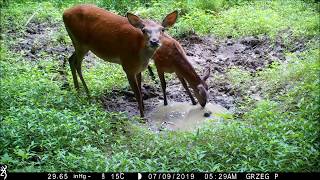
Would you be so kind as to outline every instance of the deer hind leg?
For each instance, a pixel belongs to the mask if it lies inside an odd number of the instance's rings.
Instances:
[[[140,112],[140,116],[143,117],[144,117],[143,105],[142,100],[141,92],[139,88],[137,78],[135,74],[131,74],[127,72],[126,72],[129,83],[131,87],[134,92],[136,99],[137,100]]]
[[[69,59],[70,68],[72,72],[73,79],[75,88],[79,91],[79,85],[78,81],[77,74],[78,73],[80,79],[85,88],[87,93],[88,93],[88,89],[85,83],[82,75],[81,66],[83,59],[85,55],[88,51],[88,50],[80,46],[76,43],[73,41],[72,40],[75,50],[75,51],[71,56]]]
[[[162,71],[156,70],[158,71],[158,75],[160,79],[162,90],[163,91],[164,103],[165,106],[169,104],[167,103],[166,90],[166,83],[164,75],[164,72]]]
[[[90,97],[90,94],[87,86],[84,80],[82,73],[82,62],[85,55],[88,51],[88,50],[82,48],[80,49],[78,48],[76,52],[76,55],[75,68],[84,87],[88,97]]]
[[[191,100],[193,105],[196,105],[197,104],[188,87],[186,82],[185,82],[184,78],[179,75],[177,75],[179,79],[186,91]]]
[[[74,86],[78,92],[79,88],[79,85],[76,72],[76,53],[74,52],[70,57],[68,60],[69,60],[69,63],[72,74],[74,85]]]

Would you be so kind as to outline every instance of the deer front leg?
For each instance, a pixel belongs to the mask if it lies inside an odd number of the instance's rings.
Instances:
[[[144,108],[143,98],[142,85],[141,87],[142,77],[141,72],[137,74],[137,78],[138,86],[139,89],[141,94],[142,102],[143,112],[144,110],[145,106]]]
[[[191,100],[193,105],[196,105],[197,104],[188,87],[186,82],[185,82],[184,78],[179,75],[177,75],[179,79],[186,91]]]
[[[143,119],[144,115],[144,113],[143,108],[141,92],[138,86],[137,78],[135,74],[131,74],[127,73],[127,78],[131,87],[131,88],[133,91],[135,96],[138,103],[138,106],[140,111],[140,115]]]
[[[162,89],[164,98],[164,104],[165,106],[169,103],[167,103],[166,90],[166,83],[164,75],[164,72],[159,70],[158,71],[158,75],[160,79]]]

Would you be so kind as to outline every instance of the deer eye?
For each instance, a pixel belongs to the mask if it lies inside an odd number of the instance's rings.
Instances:
[[[146,32],[146,29],[142,29],[142,31],[145,35]]]
[[[161,31],[164,32],[165,30],[165,28],[162,28]]]

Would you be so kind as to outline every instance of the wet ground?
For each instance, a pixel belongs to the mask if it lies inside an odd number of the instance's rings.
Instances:
[[[187,37],[179,39],[187,54],[189,60],[200,76],[204,73],[206,65],[209,65],[211,69],[211,75],[207,82],[209,87],[209,102],[218,104],[233,112],[237,113],[236,105],[243,97],[238,88],[233,86],[226,73],[231,68],[236,67],[249,72],[253,77],[258,72],[272,64],[275,61],[285,61],[284,52],[284,45],[280,42],[273,42],[267,37],[245,37],[237,39],[230,37],[224,39],[220,39],[210,36],[200,37],[196,35],[191,35]],[[128,90],[117,90],[112,91],[110,94],[105,94],[103,100],[106,110],[111,111],[120,111],[127,112],[130,116],[139,114],[136,103],[134,99],[133,93],[128,93]],[[146,113],[152,112],[153,108],[160,106],[163,102],[163,97],[159,82],[158,84],[148,82],[147,84],[144,84],[144,101],[146,108]],[[169,103],[178,102],[187,102],[191,104],[190,98],[187,95],[179,80],[173,75],[172,79],[167,81],[167,96]],[[256,90],[248,89],[248,93],[260,98]],[[143,76],[149,76],[146,71]],[[156,72],[155,67],[153,72]],[[214,78],[219,75],[219,78]]]
[[[211,68],[211,74],[208,80],[209,92],[209,102],[218,104],[225,108],[231,112],[237,112],[236,104],[242,97],[238,90],[227,77],[226,72],[231,68],[236,67],[249,72],[253,76],[259,71],[267,67],[275,61],[285,61],[284,51],[285,49],[293,52],[302,51],[305,47],[303,40],[299,41],[290,49],[283,44],[280,34],[276,41],[271,41],[269,37],[265,36],[257,37],[252,36],[240,38],[234,38],[230,36],[225,38],[217,38],[213,36],[206,36],[202,37],[192,34],[182,38],[178,39],[187,53],[188,58],[200,76],[202,76],[204,69],[208,64]],[[43,59],[50,56],[61,62],[71,55],[73,49],[70,42],[64,38],[66,33],[62,24],[43,23],[31,21],[22,32],[13,30],[7,31],[8,38],[14,39],[9,47],[23,56],[32,61]],[[101,98],[104,106],[107,111],[125,112],[130,116],[139,115],[138,107],[132,92],[128,89],[113,89],[111,92],[103,94]],[[159,82],[158,84],[151,81],[143,82],[143,93],[146,115],[150,114],[155,108],[163,104],[163,98]],[[187,102],[191,104],[190,98],[187,95],[178,79],[174,75],[171,80],[167,79],[167,96],[169,104],[176,102]],[[84,64],[86,68],[90,68],[99,59],[90,53],[87,56]],[[258,92],[248,90],[248,93],[255,94]],[[148,75],[146,70],[143,75],[145,79]],[[219,76],[220,78],[214,78]]]

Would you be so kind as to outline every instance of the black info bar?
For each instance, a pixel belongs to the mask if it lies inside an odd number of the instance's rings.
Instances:
[[[169,173],[165,172],[161,173],[160,172],[154,173],[138,173],[140,172],[132,173],[121,172],[107,173],[89,173],[69,172],[41,173],[25,173],[11,172],[7,172],[6,176],[1,176],[0,180],[23,179],[30,179],[53,180],[127,180],[125,179],[134,180],[156,180],[160,179],[171,180],[231,180],[239,180],[243,179],[254,180],[258,179],[261,180],[277,180],[298,178],[299,179],[319,179],[320,175],[320,172],[310,173],[293,173],[259,172],[223,173],[197,172],[175,173]]]

